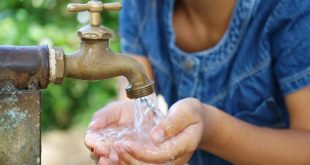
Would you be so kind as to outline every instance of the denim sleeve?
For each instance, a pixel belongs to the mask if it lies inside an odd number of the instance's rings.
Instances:
[[[124,0],[122,5],[122,9],[120,15],[119,24],[120,22],[120,28],[121,46],[122,52],[125,53],[133,54],[138,55],[145,55],[145,52],[143,48],[140,36],[141,36],[141,32],[142,28],[139,26],[142,24],[141,13],[142,11],[141,4],[139,4],[138,0]]]
[[[274,57],[274,72],[280,86],[281,93],[284,96],[310,85],[310,22],[309,24],[310,16],[310,1],[308,0],[292,1],[294,0],[284,0],[280,7],[278,7],[273,18],[275,23],[273,25],[278,27],[274,29],[274,34],[271,40],[272,49]]]

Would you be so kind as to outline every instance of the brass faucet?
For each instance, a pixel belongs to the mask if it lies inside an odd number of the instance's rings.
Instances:
[[[65,56],[62,49],[58,48],[54,48],[50,49],[50,56],[49,60],[50,68],[50,82],[61,83],[64,77],[68,77],[86,80],[97,80],[110,78],[120,76],[124,76],[128,79],[129,83],[126,89],[127,97],[132,98],[137,98],[149,95],[154,92],[154,82],[148,79],[142,65],[132,58],[127,56],[118,54],[111,51],[109,47],[109,40],[112,36],[111,32],[107,29],[101,26],[101,12],[108,10],[121,10],[121,3],[103,3],[97,0],[92,0],[85,4],[69,4],[67,7],[68,11],[72,12],[89,11],[90,15],[90,24],[82,28],[78,32],[78,36],[81,38],[80,49],[73,54]]]

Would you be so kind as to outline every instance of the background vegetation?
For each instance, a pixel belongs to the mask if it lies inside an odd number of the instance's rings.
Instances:
[[[82,3],[88,2],[85,0],[0,0],[0,45],[32,45],[47,44],[50,46],[59,46],[63,48],[67,54],[79,48],[79,40],[76,34],[78,29],[87,23],[88,14],[84,12],[77,14],[73,14],[66,11],[67,4],[71,2]],[[62,85],[50,85],[47,89],[42,91],[42,125],[43,131],[54,129],[66,129],[74,125],[86,127],[93,113],[98,109],[114,98],[116,94],[115,85],[115,80],[110,80],[91,82],[70,79],[66,79]],[[118,12],[107,12],[103,14],[103,24],[113,30],[117,35],[118,24]],[[110,44],[113,51],[119,51],[119,37],[115,35]],[[103,2],[110,2],[114,0],[106,0]]]

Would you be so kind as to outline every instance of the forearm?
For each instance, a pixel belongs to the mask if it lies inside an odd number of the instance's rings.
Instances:
[[[288,129],[276,129],[264,128],[252,125],[242,121],[224,113],[224,112],[205,106],[203,112],[205,123],[204,122],[205,127],[203,139],[200,147],[227,160],[236,164],[310,164],[310,132],[306,130]],[[212,126],[216,126],[216,128],[211,128]]]

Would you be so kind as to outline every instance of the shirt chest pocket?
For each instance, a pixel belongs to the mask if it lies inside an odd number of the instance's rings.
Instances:
[[[287,127],[288,123],[285,122],[284,112],[277,103],[274,98],[271,97],[263,101],[260,105],[255,108],[256,107],[253,107],[254,111],[250,111],[244,110],[246,111],[240,111],[233,115],[236,117],[249,123],[260,126],[272,128],[283,128]]]

